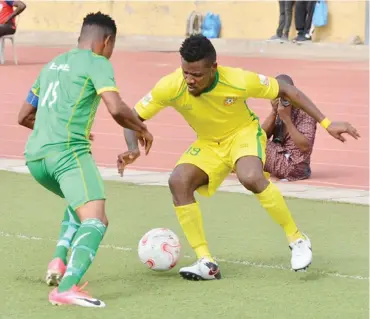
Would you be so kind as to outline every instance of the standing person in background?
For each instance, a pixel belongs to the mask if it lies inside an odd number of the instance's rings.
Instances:
[[[297,36],[292,40],[295,42],[312,41],[310,30],[311,30],[312,20],[314,12],[316,1],[297,1],[295,13],[295,24],[297,32]]]
[[[279,20],[279,24],[275,35],[270,38],[269,41],[275,41],[277,40],[283,42],[288,42],[289,40],[289,31],[291,26],[292,18],[292,13],[294,2],[295,1],[289,1],[279,0],[279,9],[280,13]]]
[[[16,28],[15,17],[22,13],[26,8],[25,2],[19,1],[8,0],[2,1],[0,0],[0,38],[7,35],[11,35],[15,33],[16,32]],[[12,8],[16,8],[15,10]]]

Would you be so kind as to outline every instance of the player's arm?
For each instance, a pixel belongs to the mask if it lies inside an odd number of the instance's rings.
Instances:
[[[169,99],[169,89],[161,81],[151,90],[152,91],[148,94],[137,103],[133,111],[133,112],[139,121],[143,122],[150,119],[163,109],[170,104]],[[142,146],[144,142],[133,131],[128,129],[124,129],[124,134],[126,142],[128,148],[128,152],[123,153],[118,156],[117,166],[119,172],[122,177],[123,171],[125,166],[132,163],[140,156],[140,152],[138,144],[139,141]]]
[[[346,140],[342,135],[343,133],[347,133],[356,139],[360,137],[356,129],[346,122],[331,122],[316,106],[305,94],[296,87],[288,84],[284,81],[251,72],[245,72],[246,88],[248,97],[268,99],[273,100],[277,98],[281,98],[289,101],[293,106],[301,109],[313,118],[335,138],[343,142]]]
[[[143,140],[145,144],[146,151],[149,152],[152,144],[152,137],[143,123],[134,115],[132,111],[122,99],[118,91],[114,76],[114,72],[112,64],[105,58],[101,56],[93,56],[89,70],[89,76],[96,90],[97,94],[101,96],[109,112],[113,118],[120,126],[134,130]]]
[[[358,139],[360,136],[356,129],[348,122],[331,122],[318,108],[304,93],[294,86],[290,85],[283,81],[278,80],[279,93],[278,94],[279,97],[288,100],[295,107],[302,109],[306,113],[316,120],[323,128],[327,130],[330,135],[339,140],[343,142],[347,141],[341,134],[346,133],[353,137],[353,138]]]
[[[133,112],[139,121],[143,122],[152,118],[169,104],[170,99],[168,95],[169,89],[167,88],[165,82],[163,85],[161,80],[156,85],[153,89],[136,104]],[[131,131],[125,128],[124,134],[127,146],[129,150],[138,150],[138,139],[136,135]]]
[[[20,1],[6,0],[5,2],[12,6],[16,8],[13,12],[8,18],[8,20],[4,23],[6,24],[8,23],[14,18],[20,14],[26,9],[26,5],[24,2]]]
[[[18,115],[18,121],[19,125],[24,126],[30,129],[33,129],[35,121],[39,98],[38,94],[39,92],[39,77],[34,84],[28,95],[21,108]]]
[[[145,133],[147,130],[146,125],[141,121],[138,118],[133,112],[121,98],[118,92],[114,91],[105,91],[100,94],[109,112],[113,118],[118,124],[124,128],[127,128],[141,134]]]

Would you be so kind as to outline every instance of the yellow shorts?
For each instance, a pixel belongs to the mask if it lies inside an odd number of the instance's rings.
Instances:
[[[220,143],[198,139],[190,146],[177,163],[176,166],[182,164],[192,164],[198,167],[208,175],[209,179],[209,184],[196,189],[200,195],[209,197],[213,195],[221,184],[234,168],[238,159],[245,156],[256,156],[260,158],[264,166],[265,162],[267,137],[257,121],[256,121],[239,131]]]

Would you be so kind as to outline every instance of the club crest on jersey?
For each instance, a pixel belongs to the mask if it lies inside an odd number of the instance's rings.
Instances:
[[[269,86],[269,81],[268,77],[265,76],[261,74],[258,74],[258,76],[260,80],[260,82],[262,85]]]
[[[226,97],[224,101],[224,105],[227,106],[233,105],[236,101],[238,99],[235,97]]]

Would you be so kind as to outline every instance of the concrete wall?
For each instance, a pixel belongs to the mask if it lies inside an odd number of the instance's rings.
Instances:
[[[226,38],[261,39],[265,39],[274,34],[277,25],[278,15],[278,1],[168,1],[164,2],[158,1],[109,1],[81,1],[26,1],[28,8],[21,16],[19,29],[26,31],[42,30],[78,32],[81,24],[82,18],[89,12],[100,10],[112,15],[117,23],[120,35],[185,36],[186,20],[191,11],[195,10],[202,13],[209,11],[220,14],[222,22],[222,32],[221,37]],[[329,0],[329,25],[315,32],[315,40],[330,42],[347,42],[349,38],[358,35],[363,41],[365,37],[365,15],[366,1],[341,1]],[[295,35],[293,21],[291,37]]]

